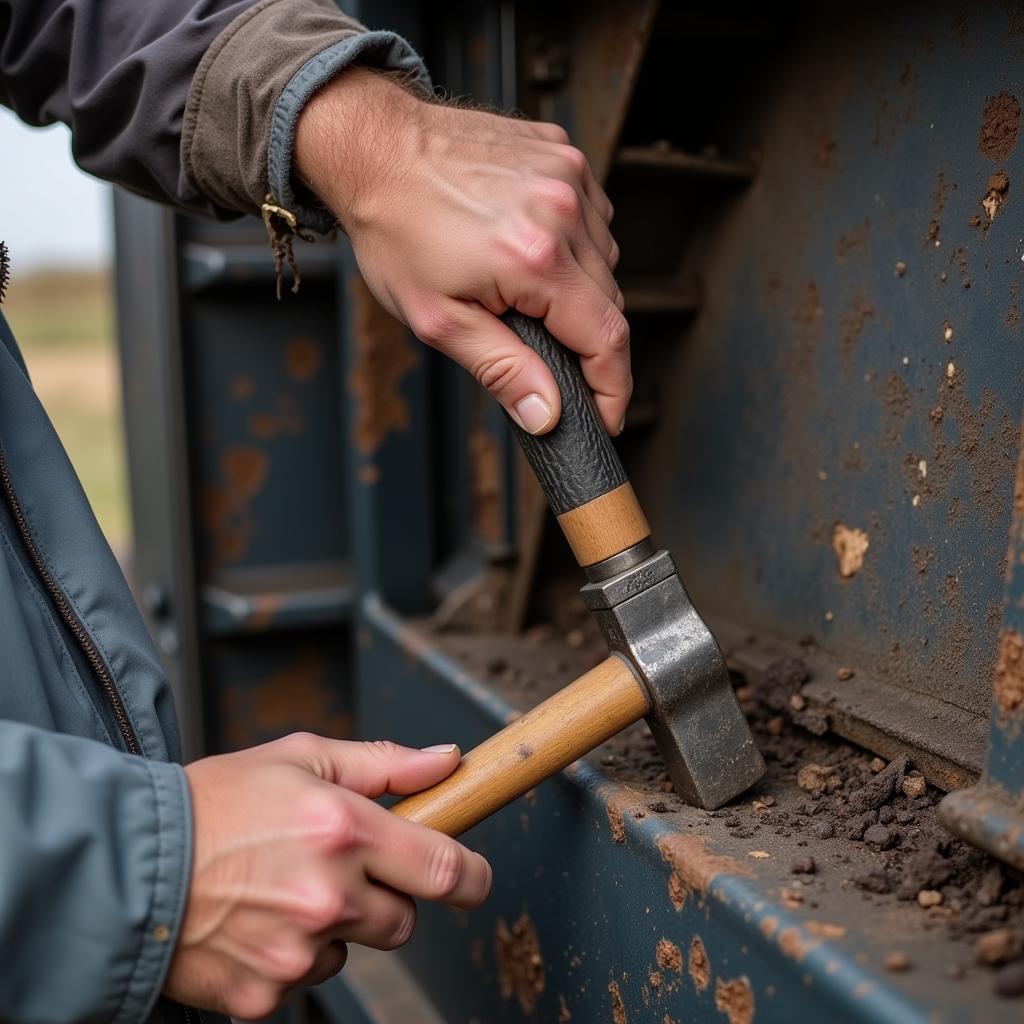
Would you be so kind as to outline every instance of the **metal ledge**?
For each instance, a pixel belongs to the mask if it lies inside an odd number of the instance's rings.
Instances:
[[[938,946],[927,915],[914,904],[891,901],[877,904],[840,880],[877,862],[869,851],[840,840],[814,848],[819,867],[798,909],[782,905],[783,892],[800,883],[788,870],[792,858],[806,852],[800,836],[736,838],[717,817],[689,807],[669,814],[651,812],[649,795],[609,781],[590,760],[578,763],[472,831],[465,841],[491,858],[498,884],[485,909],[470,915],[424,904],[417,936],[401,955],[446,1020],[654,1020],[721,1021],[731,1008],[737,1021],[921,1022],[1017,1020],[1020,1007],[992,996],[990,977],[971,965],[960,982],[944,975],[950,959],[970,960],[963,948]],[[516,715],[518,711],[440,649],[431,636],[414,628],[371,596],[361,609],[362,728],[368,735],[387,734],[415,746],[452,739],[469,748]],[[478,635],[470,641],[502,657],[520,641]],[[914,966],[902,975],[884,971],[884,957],[898,947]],[[782,808],[795,797],[778,785],[770,790]]]

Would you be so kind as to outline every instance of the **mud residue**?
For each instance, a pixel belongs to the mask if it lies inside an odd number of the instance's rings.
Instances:
[[[224,450],[219,461],[219,480],[204,487],[199,495],[199,519],[204,529],[208,546],[210,569],[240,561],[247,551],[255,532],[255,521],[251,511],[251,502],[263,489],[269,474],[269,460],[265,450],[252,446],[231,446]]]
[[[755,1008],[754,995],[749,981],[745,976],[729,981],[716,978],[716,1006],[719,1011],[727,1015],[729,1024],[753,1024]]]
[[[626,834],[623,819],[623,806],[621,801],[612,796],[608,801],[606,805],[606,811],[612,835],[613,841],[618,844],[624,844],[626,839]]]
[[[680,910],[688,894],[705,894],[716,877],[723,874],[751,877],[752,873],[748,867],[732,858],[711,852],[703,839],[697,836],[674,833],[663,836],[657,843],[664,861],[670,866],[669,893],[676,908]]]
[[[840,355],[845,369],[849,372],[852,366],[852,361],[858,345],[867,320],[875,318],[875,309],[865,294],[857,293],[850,305],[841,315],[840,328]]]
[[[935,244],[940,240],[941,228],[941,217],[950,195],[956,186],[947,181],[943,172],[939,172],[931,195],[931,215],[926,238],[926,244]]]
[[[360,453],[369,454],[377,450],[390,432],[408,430],[411,422],[409,403],[399,389],[406,374],[418,364],[419,356],[405,327],[389,315],[376,301],[360,276],[354,275],[348,281],[349,298],[354,312],[354,364],[348,377],[348,389],[353,398],[355,415],[354,442]]]
[[[611,997],[612,1011],[612,1017],[614,1024],[628,1024],[628,1019],[624,1003],[618,985],[614,980],[608,983],[608,991]]]
[[[1024,638],[1017,630],[1005,630],[1000,634],[998,658],[995,675],[995,698],[1000,708],[1007,713],[1016,713],[1024,704]]]
[[[866,218],[862,223],[840,236],[836,245],[836,258],[838,263],[844,263],[847,257],[852,251],[863,248],[866,244],[870,236],[870,221]]]
[[[495,936],[495,949],[498,968],[498,978],[502,997],[507,1000],[515,995],[524,1014],[530,1014],[535,1010],[537,1003],[545,988],[545,970],[535,926],[527,913],[523,912],[510,929],[502,917],[497,920]]]
[[[703,943],[699,935],[695,935],[690,946],[688,961],[688,971],[698,993],[705,991],[710,984],[711,970],[709,960]]]
[[[1016,96],[1004,91],[988,99],[984,108],[978,146],[980,152],[994,162],[1004,162],[1011,154],[1015,146],[1020,126],[1021,108]]]
[[[894,370],[878,386],[877,394],[884,407],[886,419],[885,440],[891,445],[898,445],[905,422],[910,412],[912,399],[910,391],[903,379]]]
[[[849,527],[842,522],[834,524],[832,536],[832,547],[837,559],[839,573],[844,578],[851,578],[859,572],[863,565],[864,559],[870,543],[868,534],[864,530]]]
[[[286,347],[284,357],[285,369],[288,376],[298,383],[306,383],[314,377],[323,365],[323,353],[321,344],[316,339],[304,336],[300,336],[291,340]]]
[[[661,968],[678,972],[682,970],[682,954],[680,949],[677,945],[666,938],[662,938],[658,942],[656,948],[656,961]]]

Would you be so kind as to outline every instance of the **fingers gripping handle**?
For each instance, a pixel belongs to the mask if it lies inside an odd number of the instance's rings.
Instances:
[[[649,712],[649,704],[645,689],[623,658],[613,655],[464,756],[453,774],[437,785],[400,802],[392,809],[400,816],[453,836],[457,836],[565,767]]]
[[[551,371],[561,394],[562,412],[559,422],[548,434],[533,436],[512,422],[514,432],[580,564],[586,566],[607,558],[646,538],[651,533],[612,442],[600,420],[590,390],[583,377],[578,357],[560,344],[540,321],[510,310],[502,319],[526,345],[539,354]]]

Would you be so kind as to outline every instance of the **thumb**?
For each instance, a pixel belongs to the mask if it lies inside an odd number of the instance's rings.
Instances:
[[[459,763],[460,751],[456,744],[444,744],[419,750],[398,745],[390,741],[361,742],[325,740],[320,752],[320,773],[325,780],[372,798],[388,793],[402,795],[417,792],[435,784],[450,775]]]
[[[460,313],[457,322],[444,338],[434,341],[433,345],[471,373],[503,407],[518,425],[531,434],[544,434],[556,425],[561,414],[561,402],[557,384],[545,362],[492,313],[480,306],[466,306]]]

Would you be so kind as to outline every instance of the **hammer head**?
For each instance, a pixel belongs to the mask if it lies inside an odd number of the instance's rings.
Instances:
[[[593,612],[611,648],[628,657],[647,689],[652,709],[647,719],[677,793],[690,803],[710,810],[721,806],[748,789],[765,774],[764,762],[737,702],[721,649],[690,601],[669,553],[661,550],[645,560],[605,580],[588,583],[582,590],[584,601]]]

